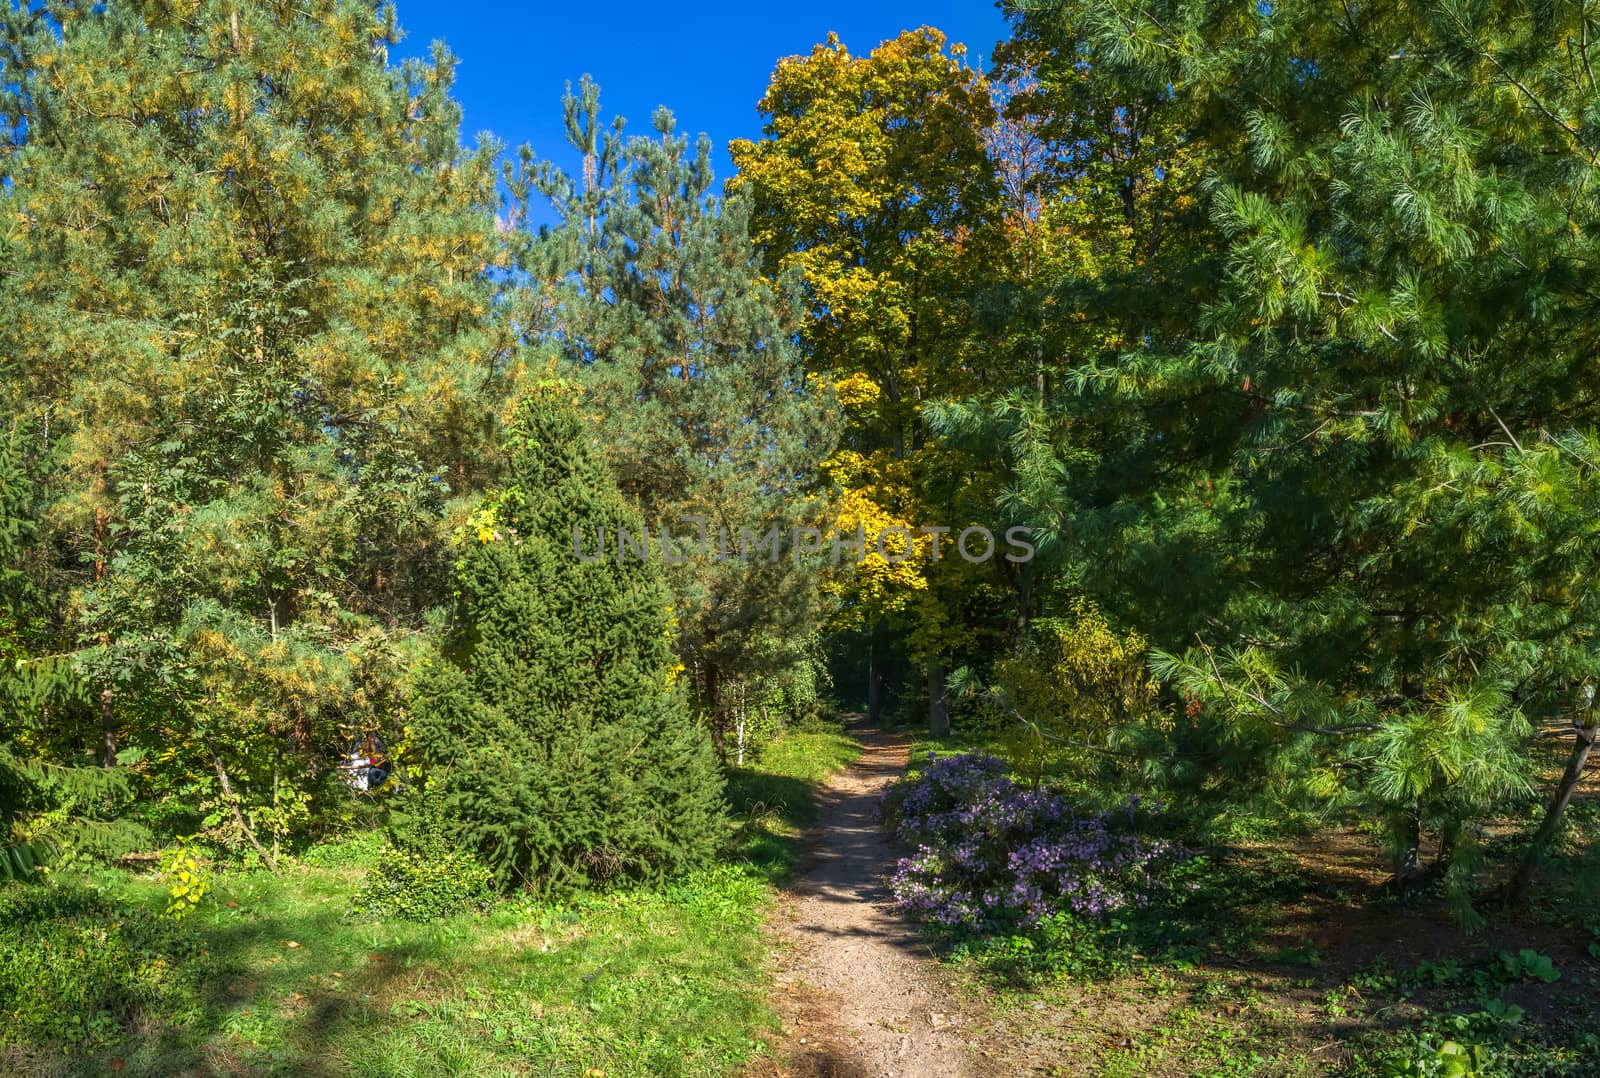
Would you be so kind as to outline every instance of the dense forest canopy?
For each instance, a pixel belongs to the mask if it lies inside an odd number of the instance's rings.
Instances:
[[[1372,823],[1388,836],[1396,880],[1440,879],[1469,924],[1484,914],[1480,843],[1489,820],[1525,819],[1525,856],[1500,895],[1523,898],[1556,837],[1596,735],[1600,304],[1600,110],[1591,4],[1064,1],[1015,5],[989,71],[928,26],[856,52],[835,36],[777,64],[760,108],[763,136],[732,143],[733,177],[712,176],[709,140],[687,138],[664,109],[641,131],[609,116],[587,78],[564,103],[578,174],[488,140],[464,147],[448,48],[397,64],[394,9],[355,1],[37,2],[0,14],[0,713],[0,822],[8,872],[69,851],[109,857],[186,837],[269,869],[319,837],[371,826],[472,850],[505,888],[554,889],[700,864],[716,846],[718,782],[706,750],[728,763],[832,697],[886,719],[990,731],[1028,773],[1166,797],[1201,814],[1249,810]],[[345,758],[369,738],[384,746],[386,786],[354,799]],[[1028,557],[966,557],[977,533],[1025,537]],[[818,557],[742,543],[774,534],[815,540]],[[606,573],[586,565],[566,535],[600,534]],[[559,802],[573,833],[532,833]]]

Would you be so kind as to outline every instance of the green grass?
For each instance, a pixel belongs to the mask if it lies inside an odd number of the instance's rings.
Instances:
[[[851,764],[860,753],[860,746],[836,724],[816,723],[789,732],[765,746],[751,766],[729,770],[728,795],[734,817],[739,821],[738,842],[743,857],[770,880],[779,882],[792,872],[799,857],[804,830],[815,822],[815,791],[829,776]]]
[[[997,739],[989,735],[975,723],[960,722],[955,724],[950,733],[937,737],[930,734],[925,727],[914,728],[910,756],[910,765],[913,770],[925,764],[931,755],[945,756],[960,753],[974,752],[1003,756]]]
[[[658,888],[590,895],[560,906],[508,900],[486,915],[463,914],[428,925],[352,920],[347,911],[366,871],[385,851],[377,835],[312,850],[280,875],[222,873],[198,911],[183,926],[201,953],[144,954],[184,990],[161,998],[186,1000],[180,1014],[135,1005],[109,1025],[103,1014],[76,1043],[17,1043],[0,1029],[0,1073],[164,1075],[185,1073],[374,1075],[717,1075],[736,1070],[758,1052],[776,1022],[764,1001],[770,972],[760,927],[771,897],[770,881],[792,869],[817,783],[855,756],[854,744],[835,728],[813,727],[783,736],[730,778],[730,801],[737,824],[736,844],[725,863]],[[167,898],[159,879],[99,869],[78,877],[122,903],[160,912]]]

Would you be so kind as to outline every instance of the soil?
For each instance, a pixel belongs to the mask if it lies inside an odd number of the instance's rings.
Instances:
[[[973,1042],[979,1024],[971,1010],[970,989],[957,995],[930,954],[916,925],[897,915],[886,881],[901,853],[881,824],[881,794],[906,768],[911,740],[905,733],[859,728],[852,730],[864,749],[855,765],[834,777],[823,792],[809,856],[781,903],[776,930],[788,945],[781,948],[777,1000],[786,1027],[780,1053],[789,1075],[847,1078],[965,1078],[989,1073]]]
[[[1600,983],[1600,954],[1586,949],[1592,937],[1545,913],[1496,914],[1482,933],[1465,935],[1435,897],[1401,901],[1386,895],[1387,862],[1369,835],[1341,827],[1304,839],[1241,845],[1235,856],[1256,859],[1298,882],[1294,894],[1240,907],[1238,952],[1232,944],[1191,967],[1152,964],[1092,984],[1068,979],[1001,989],[934,959],[915,925],[897,915],[885,882],[902,852],[880,823],[880,796],[906,767],[910,738],[902,733],[855,727],[864,754],[825,788],[809,854],[774,919],[780,975],[774,1002],[785,1026],[772,1054],[748,1072],[747,1078],[983,1078],[990,1075],[1142,1074],[1165,1078],[1229,1069],[1254,1058],[1253,1073],[1346,1074],[1362,1038],[1406,1026],[1428,1010],[1455,1005],[1439,991],[1425,989],[1403,998],[1362,983],[1364,971],[1409,969],[1423,959],[1480,962],[1487,955],[1529,947],[1551,956],[1563,975],[1555,984],[1511,984],[1498,995],[1526,1009],[1529,1032],[1559,1043],[1571,1016],[1589,1013],[1593,986]]]

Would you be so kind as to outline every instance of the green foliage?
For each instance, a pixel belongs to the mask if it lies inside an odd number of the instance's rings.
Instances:
[[[458,605],[444,653],[419,672],[409,733],[419,780],[397,811],[394,833],[402,848],[437,839],[479,858],[502,887],[553,893],[624,879],[660,878],[703,864],[723,838],[722,783],[703,731],[692,719],[674,677],[668,621],[669,598],[653,563],[609,558],[579,563],[574,536],[638,528],[562,387],[553,385],[521,405],[510,443],[512,483],[492,500],[494,525],[461,534],[456,566]]]
[[[42,584],[49,577],[39,555],[40,475],[46,470],[28,423],[16,419],[0,436],[0,878],[30,878],[38,863],[72,851],[108,856],[127,852],[148,839],[148,832],[135,822],[115,815],[126,808],[131,790],[130,776],[122,767],[86,767],[77,760],[65,765],[52,758],[60,736],[49,720],[54,715],[74,715],[84,700],[83,681],[69,656],[54,651],[62,643],[51,623],[53,598]]]
[[[1428,1037],[1419,1037],[1413,1049],[1407,1054],[1391,1057],[1385,1061],[1382,1072],[1385,1078],[1478,1078],[1492,1073],[1493,1053],[1482,1045],[1472,1044],[1465,1045],[1449,1039],[1441,1041]]]
[[[1047,916],[1031,930],[990,936],[956,934],[944,940],[953,956],[972,959],[979,969],[1001,980],[1044,986],[1056,981],[1095,982],[1123,975],[1145,962],[1165,962],[1181,967],[1213,951],[1225,954],[1252,929],[1240,919],[1255,880],[1238,866],[1216,862],[1202,855],[1168,865],[1151,885],[1152,903],[1123,909],[1105,917],[1086,917],[1067,910]],[[1233,920],[1228,933],[1218,932],[1218,925]]]
[[[0,1045],[92,1048],[120,1037],[131,1022],[159,1013],[173,1020],[195,1007],[204,970],[198,939],[156,915],[82,886],[53,883],[38,887],[0,886],[0,1015]]]
[[[1378,1072],[1385,1078],[1425,1078],[1430,1075],[1445,1078],[1476,1078],[1508,1073],[1520,1073],[1515,1055],[1496,1049],[1512,1038],[1525,1013],[1522,1007],[1491,998],[1484,1001],[1482,1009],[1468,1013],[1433,1013],[1425,1017],[1420,1028],[1408,1031],[1402,1038],[1402,1047],[1382,1052]]]
[[[745,765],[727,769],[727,793],[736,826],[731,850],[770,878],[780,880],[790,875],[801,861],[806,831],[816,823],[817,794],[827,778],[856,760],[861,746],[837,724],[815,721],[792,725],[749,757]]]
[[[786,676],[809,660],[806,648],[820,626],[822,604],[816,567],[755,548],[775,529],[784,547],[794,528],[819,519],[820,462],[833,449],[837,412],[804,368],[796,341],[802,312],[796,279],[764,277],[749,235],[750,199],[716,197],[707,136],[690,143],[664,108],[654,115],[655,137],[623,137],[621,123],[602,123],[598,87],[587,81],[565,100],[567,138],[584,159],[584,176],[574,178],[524,152],[520,170],[508,174],[521,216],[536,194],[547,199],[559,222],[517,248],[529,285],[509,297],[531,332],[557,350],[563,372],[583,387],[580,409],[602,434],[600,444],[623,494],[653,536],[652,551],[672,592],[676,651],[703,701],[719,751],[727,759],[737,712],[762,681]],[[661,529],[674,533],[676,550],[667,556]],[[607,552],[620,554],[619,537],[608,535]]]
[[[27,881],[35,879],[37,867],[31,846],[27,843],[0,848],[0,881]]]
[[[169,989],[124,1025],[116,1009],[95,1022],[96,1039],[72,1041],[69,1070],[158,1075],[204,1072],[220,1058],[267,1073],[382,1071],[391,1074],[597,1070],[618,1074],[731,1074],[748,1064],[780,1022],[767,1003],[770,971],[763,929],[774,893],[762,877],[776,873],[757,842],[746,848],[752,865],[724,864],[678,876],[658,887],[619,887],[554,904],[525,895],[421,923],[394,915],[351,917],[392,854],[378,835],[367,833],[298,852],[292,868],[276,875],[217,864],[209,900],[178,926],[158,914],[169,899],[164,881],[103,866],[87,869],[105,892],[84,905],[91,914],[42,910],[21,937],[66,939],[136,923],[157,941],[120,972],[125,979],[154,978]],[[791,838],[784,866],[800,853],[797,825],[812,819],[817,785],[852,756],[856,746],[836,728],[819,726],[781,736],[743,775],[751,788],[779,808],[771,822]],[[42,1015],[45,993],[10,995],[11,981],[0,975],[0,1050],[1,1068],[50,1070],[68,1045],[44,1039],[39,1027],[12,1023],[13,997]],[[11,897],[28,888],[0,888],[0,970],[11,959],[23,980],[37,976],[39,962],[60,963],[64,980],[98,967],[95,953],[18,947]],[[482,867],[440,853],[385,878],[429,881],[430,893],[408,897],[438,907],[457,886],[482,887]]]
[[[1096,766],[1125,742],[1132,727],[1143,726],[1158,730],[1168,725],[1157,707],[1157,685],[1147,670],[1146,642],[1137,632],[1118,634],[1093,603],[1080,599],[1073,603],[1067,616],[1032,619],[1026,634],[993,663],[992,685],[985,690],[965,667],[951,676],[958,697],[974,697],[991,738],[1014,769],[1031,784],[1037,786],[1053,763],[1065,760],[1084,770],[1084,756]]]
[[[1002,330],[1038,361],[932,410],[937,430],[976,455],[986,444],[1005,476],[996,505],[1040,518],[1045,569],[1036,606],[1077,587],[1152,643],[1156,673],[1186,695],[1186,714],[1167,737],[1142,741],[1146,775],[1189,794],[1360,814],[1385,824],[1399,880],[1438,876],[1469,925],[1482,821],[1531,796],[1541,764],[1531,747],[1581,714],[1580,749],[1595,727],[1577,697],[1599,672],[1600,614],[1581,580],[1596,556],[1593,370],[1596,200],[1593,75],[1572,59],[1597,29],[1591,8],[1575,4],[1543,16],[1504,3],[1332,12],[1318,0],[1260,5],[1065,0],[1018,7],[999,63],[1015,82],[1005,119],[1045,143],[1041,155],[1011,160],[1038,170],[1017,231],[1030,253],[997,287]],[[1530,858],[1548,848],[1565,800],[1557,796]],[[1418,863],[1428,835],[1441,853],[1431,867]]]
[[[49,654],[64,655],[81,689],[50,733],[49,759],[67,761],[92,722],[102,764],[127,747],[145,750],[140,771],[154,813],[180,803],[187,818],[155,821],[275,864],[281,844],[303,835],[347,792],[328,763],[361,731],[399,726],[400,688],[414,634],[443,591],[442,522],[450,496],[471,495],[496,468],[489,443],[501,382],[485,382],[492,265],[499,260],[491,148],[462,150],[449,52],[390,65],[387,49],[400,39],[391,9],[339,0],[293,5],[113,3],[13,5],[0,16],[0,48],[7,60],[0,112],[10,140],[1,166],[8,318],[0,329],[4,401],[30,420],[38,456],[51,462],[38,488]]]
[[[185,840],[163,852],[159,871],[169,882],[169,900],[165,912],[167,916],[175,920],[180,920],[194,912],[211,889],[211,880],[200,860],[200,853]]]
[[[1529,948],[1524,948],[1515,953],[1501,952],[1498,956],[1499,970],[1508,980],[1517,981],[1526,979],[1548,984],[1558,980],[1561,975],[1550,957]]]
[[[385,852],[368,873],[362,888],[352,901],[352,911],[361,916],[428,923],[466,911],[487,909],[495,897],[489,871],[467,854],[457,851],[435,849],[430,851],[395,848]]]

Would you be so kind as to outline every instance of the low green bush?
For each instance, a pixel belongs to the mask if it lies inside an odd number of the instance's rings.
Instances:
[[[426,923],[469,910],[485,910],[493,903],[495,896],[491,874],[473,858],[462,852],[440,849],[413,849],[394,847],[387,850],[369,873],[353,904],[354,913],[361,916]]]
[[[1489,1074],[1493,1059],[1492,1053],[1484,1046],[1473,1044],[1464,1045],[1452,1040],[1438,1041],[1421,1037],[1408,1052],[1397,1054],[1386,1060],[1382,1072],[1383,1078],[1475,1078]]]
[[[192,932],[157,914],[84,886],[53,883],[44,885],[0,884],[0,1044],[28,1047],[87,1046],[114,1041],[140,1013],[159,1013],[169,1021],[198,1007],[197,988],[204,976],[200,947]]]

